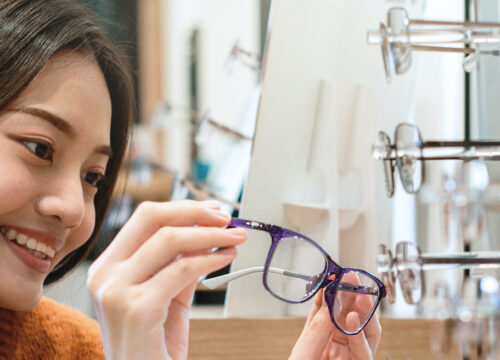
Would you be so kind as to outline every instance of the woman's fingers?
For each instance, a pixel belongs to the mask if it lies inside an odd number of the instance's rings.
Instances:
[[[124,275],[128,277],[131,283],[140,283],[150,278],[181,255],[184,254],[193,253],[203,251],[207,252],[214,248],[222,248],[236,246],[240,244],[246,240],[247,235],[245,230],[240,228],[223,229],[219,228],[197,227],[166,227],[160,229],[131,256],[126,262],[126,268],[130,270]]]
[[[323,293],[323,289],[322,289],[315,295],[313,304],[309,312],[308,316],[306,320],[305,326],[306,328],[319,310],[320,310],[323,303],[323,299],[324,297]]]
[[[163,202],[144,202],[139,205],[130,218],[117,235],[114,240],[103,255],[103,257],[110,261],[118,261],[123,260],[129,257],[146,241],[161,228],[166,226],[175,227],[186,227],[196,225],[200,226],[219,227],[224,227],[228,225],[230,221],[230,215],[224,212],[220,211],[218,203],[212,201],[200,202],[189,200],[181,200],[183,201]],[[99,263],[103,259],[97,259]]]
[[[373,353],[375,353],[378,347],[379,342],[381,337],[382,329],[380,323],[378,319],[377,313],[374,313],[374,314],[363,330],[365,332],[366,338],[368,342]]]
[[[233,261],[237,254],[237,249],[231,246],[206,255],[185,256],[181,256],[157,273],[152,277],[140,285],[149,296],[161,302],[161,298],[167,301],[176,297],[188,286],[199,279],[203,275],[216,271],[226,266]]]
[[[359,334],[347,336],[347,338],[351,354],[351,359],[360,360],[367,360],[373,358],[373,353],[371,348],[367,340],[363,331],[362,330]],[[348,330],[353,331],[360,327],[360,320],[358,315],[356,312],[352,312],[347,315],[346,324]]]
[[[321,359],[323,353],[327,346],[333,330],[333,325],[331,321],[328,308],[323,300],[322,291],[315,297],[315,302],[311,310],[310,315],[302,332],[298,340],[293,349],[289,360],[308,359],[314,360]],[[317,307],[319,299],[321,299],[321,307]]]

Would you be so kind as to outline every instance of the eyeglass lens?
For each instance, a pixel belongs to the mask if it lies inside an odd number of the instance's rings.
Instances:
[[[421,253],[415,244],[407,242],[402,242],[397,244],[396,249],[396,256],[397,276],[400,282],[400,285],[405,299],[408,304],[416,304],[420,302],[424,295],[425,288],[424,285],[424,280],[421,266],[418,262]]]
[[[420,189],[424,176],[424,169],[422,160],[420,160],[423,156],[422,143],[419,131],[415,126],[406,123],[402,123],[397,126],[395,133],[396,155],[398,169],[403,186],[408,193],[414,194]]]
[[[383,160],[383,165],[385,184],[386,193],[388,197],[392,197],[394,193],[394,168],[392,160]],[[392,150],[389,136],[383,132],[379,132],[379,140],[382,145],[382,149],[385,158],[390,158],[391,152]]]
[[[411,53],[409,37],[409,22],[406,10],[402,8],[392,8],[388,11],[387,18],[387,22],[389,30],[393,38],[400,41],[391,41],[389,46],[390,52],[390,56],[394,65],[395,73],[400,74],[405,73],[409,68],[411,64]]]
[[[392,77],[394,70],[394,60],[393,60],[389,42],[387,38],[387,31],[386,27],[384,23],[380,23],[380,30],[379,28],[381,39],[381,48],[382,56],[386,78],[389,82]]]
[[[269,269],[264,275],[264,280],[270,292],[279,298],[292,302],[300,302],[309,297],[316,292],[326,276],[327,260],[324,253],[315,245],[301,238],[295,237],[285,237],[280,239],[271,256],[269,265]],[[302,260],[307,258],[307,262]],[[273,271],[279,269],[281,271]]]
[[[331,316],[334,323],[348,334],[354,334],[360,331],[366,325],[376,308],[380,294],[380,290],[375,280],[367,274],[356,270],[351,270],[342,274],[339,282],[335,290],[332,282],[325,290],[327,299],[330,306]]]

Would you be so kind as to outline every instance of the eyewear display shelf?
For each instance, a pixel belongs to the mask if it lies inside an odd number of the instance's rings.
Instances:
[[[262,88],[249,173],[241,201],[240,217],[280,225],[305,235],[321,244],[340,265],[361,268],[377,274],[375,260],[379,243],[391,238],[392,204],[387,200],[378,163],[372,157],[369,149],[378,130],[394,129],[397,123],[407,120],[409,111],[413,106],[414,85],[417,74],[415,66],[400,68],[390,75],[395,77],[404,72],[409,81],[387,81],[379,48],[367,44],[367,29],[387,17],[387,11],[393,6],[404,7],[413,18],[423,18],[426,1],[410,0],[393,1],[377,0],[333,0],[301,1],[275,0],[272,4],[261,76]],[[242,338],[255,349],[260,345],[270,353],[283,350],[282,355],[266,356],[262,353],[247,358],[285,358],[297,336],[310,306],[283,303],[269,295],[262,286],[261,274],[253,274],[228,284],[224,313],[227,319],[215,320],[194,319],[191,341],[199,345],[190,348],[208,354],[211,350],[219,360],[225,357],[217,351],[214,332],[206,330],[206,321],[223,329],[217,336],[224,336],[222,349],[229,349],[225,334]],[[490,345],[476,341],[457,346],[458,338],[488,338],[477,323],[475,328],[462,328],[462,334],[457,335],[457,320],[387,318],[382,311],[381,318],[383,333],[376,359],[470,359],[479,353],[492,354]],[[270,244],[250,237],[239,249],[239,256],[232,265],[231,272],[262,265]],[[251,339],[249,333],[261,336],[271,329],[281,334],[284,326],[288,335]],[[242,353],[234,349],[237,358],[246,359],[244,354],[256,354],[241,344]],[[305,260],[298,251],[289,257],[295,264]],[[238,336],[240,325],[245,328]]]
[[[408,305],[414,305],[416,315],[430,318],[432,333],[429,342],[432,358],[448,358],[453,351],[456,359],[500,359],[500,292],[499,279],[498,204],[500,199],[498,190],[500,149],[500,134],[498,101],[491,98],[492,91],[498,95],[500,27],[500,4],[495,0],[465,1],[465,21],[428,20],[409,15],[409,11],[400,6],[390,8],[378,30],[368,30],[368,43],[380,45],[387,81],[393,81],[417,65],[411,59],[411,53],[416,50],[463,54],[462,68],[465,74],[464,103],[464,140],[448,140],[451,134],[445,133],[446,140],[428,140],[422,137],[417,126],[404,122],[397,126],[392,141],[387,133],[381,131],[371,154],[382,163],[384,169],[386,194],[390,199],[394,194],[397,181],[408,197],[414,197],[417,217],[426,218],[425,211],[430,205],[439,208],[444,241],[437,238],[436,222],[431,230],[425,228],[431,222],[417,221],[421,234],[411,242],[394,239],[397,243],[393,253],[385,244],[380,246],[378,269],[385,285],[389,303],[397,305],[396,296],[397,291]],[[436,167],[429,171],[431,176],[425,175],[432,160],[439,160],[452,166],[438,168],[442,179],[436,179]],[[420,248],[438,251],[421,253]],[[420,71],[430,71],[429,67],[421,67]],[[408,352],[409,358],[419,358]]]

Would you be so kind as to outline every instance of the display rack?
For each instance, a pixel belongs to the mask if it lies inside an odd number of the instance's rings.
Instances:
[[[414,46],[423,53],[402,63],[387,75],[388,62],[381,59],[380,48],[367,44],[367,30],[383,21],[394,2],[379,0],[319,0],[314,2],[277,0],[272,4],[266,49],[262,66],[261,95],[249,174],[245,187],[239,216],[281,225],[308,236],[322,245],[340,264],[366,269],[376,273],[376,259],[380,242],[392,247],[394,241],[407,240],[423,248],[424,257],[457,255],[457,251],[484,251],[480,256],[496,258],[497,242],[482,242],[480,247],[464,247],[463,233],[457,235],[452,228],[429,235],[440,223],[435,219],[426,219],[425,207],[432,203],[442,217],[466,211],[457,207],[457,199],[469,196],[469,204],[496,206],[497,194],[481,189],[479,198],[471,198],[470,178],[458,179],[461,169],[448,172],[453,176],[443,179],[434,168],[429,173],[427,183],[444,187],[437,192],[426,187],[417,195],[398,192],[393,200],[386,198],[382,173],[378,163],[371,158],[371,146],[379,129],[391,133],[399,122],[419,123],[424,114],[451,118],[449,107],[456,106],[457,97],[450,100],[449,94],[470,96],[471,108],[477,115],[469,122],[461,109],[455,111],[465,117],[456,117],[453,121],[471,124],[464,132],[446,131],[446,124],[438,128],[436,118],[424,124],[422,133],[433,130],[444,139],[490,139],[500,138],[500,126],[484,123],[485,115],[494,118],[496,101],[486,112],[484,101],[478,94],[491,94],[491,77],[484,75],[486,63],[496,56],[491,74],[498,72],[498,49],[476,45],[488,26],[477,31],[467,22],[461,50],[455,42],[450,51],[442,43],[432,50],[424,41]],[[427,294],[421,305],[406,306],[402,299],[392,307],[386,303],[381,315],[420,317],[432,315],[437,324],[452,318],[453,326],[433,326],[428,350],[438,357],[447,358],[458,353],[465,359],[479,352],[493,354],[497,332],[491,305],[485,311],[484,302],[471,304],[481,282],[468,280],[492,274],[477,268],[447,272],[443,279],[456,285],[449,290],[437,286],[442,278],[427,271],[420,276],[430,279],[423,288]],[[310,307],[286,304],[271,297],[264,290],[258,273],[238,280],[228,286],[224,313],[229,317],[261,317],[304,316]],[[459,59],[446,68],[434,67],[425,77],[439,94],[427,108],[421,103],[429,101],[421,75],[426,71],[418,64],[426,52],[441,52],[466,57],[466,62]],[[262,265],[269,245],[251,237],[241,248],[231,271]],[[448,26],[458,33],[462,22],[428,21],[424,18],[426,1],[401,1],[396,4],[411,14],[414,26]],[[449,72],[470,71],[471,92],[444,87]],[[471,320],[487,314],[489,330],[481,330],[482,323],[465,320],[459,306],[469,306]],[[486,158],[476,143],[473,153],[468,143],[463,146],[470,160]],[[430,238],[444,239],[445,236],[459,236],[462,241],[451,245],[442,240],[432,245]],[[500,175],[490,160],[498,160],[494,155],[488,158],[488,169],[494,178]],[[382,46],[382,53],[388,40],[382,36],[368,39]],[[415,356],[402,350],[396,354],[384,353],[384,356]],[[496,128],[499,136],[486,136],[486,130]],[[465,333],[482,341],[464,341]],[[481,15],[481,5],[477,4],[471,13]],[[293,257],[295,262],[308,261],[296,253]],[[471,232],[459,221],[452,226]],[[488,34],[491,40],[499,37],[496,30]],[[495,19],[483,19],[493,29]],[[443,349],[445,343],[456,344]],[[478,171],[469,169],[472,177]],[[456,189],[445,188],[455,183]],[[439,336],[447,341],[436,342]],[[496,152],[500,147],[490,144]],[[417,85],[425,90],[414,90]]]

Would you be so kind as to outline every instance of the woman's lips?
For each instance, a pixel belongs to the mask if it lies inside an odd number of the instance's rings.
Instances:
[[[4,240],[13,253],[25,264],[38,272],[43,273],[49,273],[51,266],[51,258],[47,257],[44,259],[38,257],[30,253],[27,248],[18,244],[12,240],[8,240],[2,232]]]

